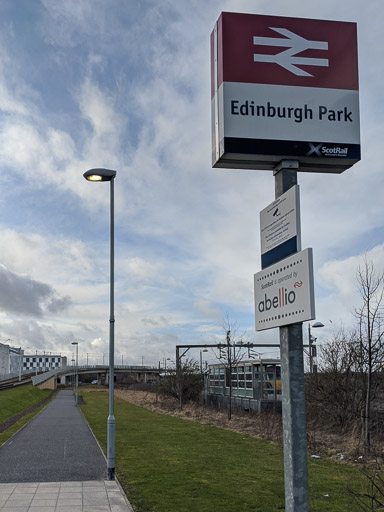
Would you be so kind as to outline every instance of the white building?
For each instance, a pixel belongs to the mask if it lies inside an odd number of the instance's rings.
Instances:
[[[2,343],[0,343],[0,375],[5,374],[9,374],[10,372],[10,356],[9,345],[6,345]]]
[[[20,371],[21,358],[24,352],[21,348],[17,348],[1,343],[0,344],[0,375],[16,373]]]
[[[0,375],[18,374],[20,370],[24,373],[35,370],[40,371],[46,371],[67,366],[67,357],[61,356],[61,354],[44,353],[42,354],[24,354],[24,351],[21,347],[19,348],[12,347],[6,344],[0,343]]]
[[[39,372],[40,371],[46,371],[67,366],[67,357],[56,354],[27,354],[23,356],[23,371],[33,370],[37,368]]]

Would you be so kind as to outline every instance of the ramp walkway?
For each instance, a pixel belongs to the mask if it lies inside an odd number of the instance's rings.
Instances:
[[[0,447],[0,511],[36,512],[40,510],[46,512],[78,512],[103,511],[118,512],[133,511],[117,482],[106,482],[106,460],[94,437],[80,411],[76,406],[72,391],[60,391],[53,401],[27,425]]]

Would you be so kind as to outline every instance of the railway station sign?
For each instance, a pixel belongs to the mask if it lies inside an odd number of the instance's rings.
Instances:
[[[260,212],[261,265],[263,269],[272,264],[288,256],[301,250],[300,208],[299,199],[299,186],[296,185],[288,190]]]
[[[312,249],[308,248],[290,256],[254,275],[255,305],[256,331],[263,330],[311,320],[315,318],[314,284],[313,277],[313,262]]]
[[[340,173],[360,160],[359,94],[358,85],[357,32],[356,23],[223,12],[220,16],[211,35],[211,100],[212,122],[212,157],[213,167],[219,167],[272,170],[282,159],[299,160],[299,171]]]

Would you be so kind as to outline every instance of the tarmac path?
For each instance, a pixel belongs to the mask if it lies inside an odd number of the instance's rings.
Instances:
[[[63,390],[59,392],[54,400],[41,412],[37,415],[23,428],[0,447],[0,483],[81,481],[102,480],[106,479],[106,461],[93,435],[80,411],[76,406],[72,391]]]

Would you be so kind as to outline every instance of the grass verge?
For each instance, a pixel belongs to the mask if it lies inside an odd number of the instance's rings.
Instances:
[[[275,444],[222,429],[152,412],[116,398],[115,405],[116,429],[116,470],[119,480],[136,511],[141,512],[231,512],[235,511],[250,512],[270,512],[284,509],[284,486],[282,449]],[[356,503],[346,490],[346,486],[361,489],[363,481],[357,468],[327,461],[310,459],[308,464],[310,492],[310,512],[341,512],[357,510]],[[108,393],[90,393],[85,394],[86,405],[80,407],[102,447],[106,453],[106,428],[108,412]]]
[[[37,404],[48,397],[52,391],[50,390],[41,390],[38,388],[31,385],[25,385],[17,388],[6,390],[0,392],[0,425],[5,424],[14,416],[21,413],[31,407]],[[0,433],[0,446],[33,418],[47,404],[44,404],[37,407],[32,411],[22,416],[17,422],[12,424],[5,431]]]

